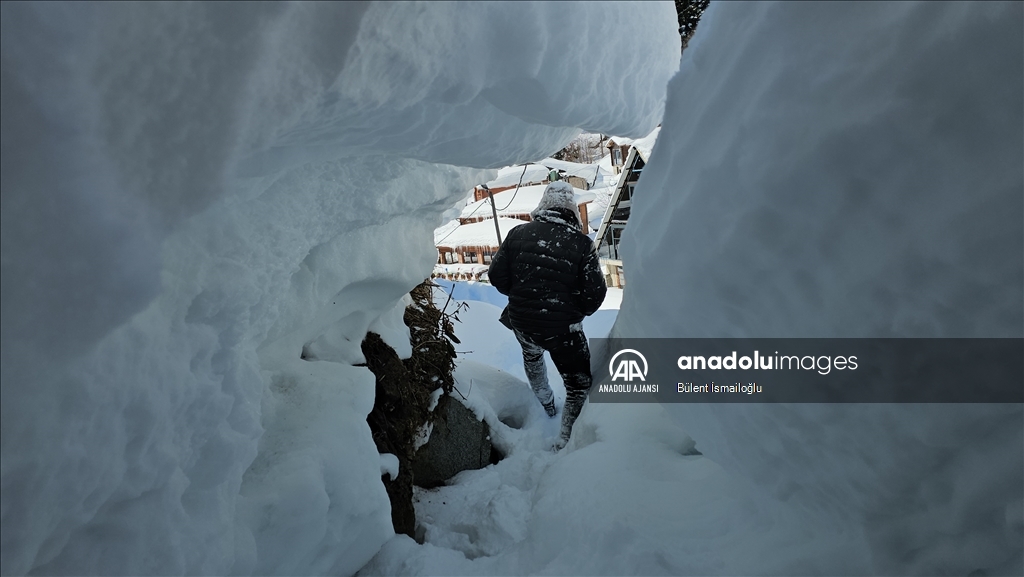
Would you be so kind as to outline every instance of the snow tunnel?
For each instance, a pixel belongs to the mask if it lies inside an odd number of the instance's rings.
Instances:
[[[434,232],[476,186],[501,179],[500,168],[545,160],[582,134],[618,135],[624,144],[660,131],[630,192],[629,223],[613,232],[624,286],[584,329],[618,338],[1024,338],[1023,10],[1020,2],[711,2],[682,53],[680,14],[670,2],[27,3],[0,4],[2,151],[0,158],[1,575],[656,575],[1021,575],[1024,534],[1024,410],[1021,403],[821,404],[587,403],[566,448],[554,453],[544,443],[556,431],[521,380],[517,345],[496,321],[504,303],[480,283],[445,285],[466,308],[455,326],[456,384],[483,400],[466,408],[488,424],[505,458],[415,493],[415,539],[396,531],[383,477],[403,474],[395,455],[381,453],[368,423],[379,385],[362,347],[371,332],[400,360],[412,358],[414,341],[403,315],[438,259]]]

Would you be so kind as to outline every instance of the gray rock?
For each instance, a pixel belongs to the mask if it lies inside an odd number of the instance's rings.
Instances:
[[[433,429],[428,442],[417,451],[413,460],[413,483],[419,487],[428,488],[439,486],[461,471],[482,468],[490,464],[491,446],[489,426],[478,418],[456,398],[450,398],[438,408],[441,412],[435,419]]]

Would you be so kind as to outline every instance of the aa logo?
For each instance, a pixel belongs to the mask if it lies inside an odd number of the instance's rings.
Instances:
[[[644,356],[636,350],[630,349],[624,349],[617,352],[611,359],[609,363],[609,373],[613,382],[621,378],[626,381],[632,382],[635,379],[645,380],[648,370],[648,365]],[[642,361],[643,368],[641,369],[637,361],[637,357],[641,363]],[[623,358],[616,364],[616,360],[623,356]]]

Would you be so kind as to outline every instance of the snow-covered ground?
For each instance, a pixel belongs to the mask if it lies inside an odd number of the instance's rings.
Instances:
[[[507,301],[490,284],[441,282],[434,302],[450,311],[460,309],[455,333],[462,341],[456,375],[458,395],[492,426],[492,440],[507,456],[498,464],[459,474],[444,487],[415,491],[419,543],[402,534],[390,539],[359,575],[566,575],[787,574],[797,567],[843,568],[850,574],[870,573],[870,564],[861,556],[856,534],[836,528],[809,524],[806,514],[781,502],[763,499],[711,460],[694,452],[694,442],[660,405],[591,405],[579,420],[569,448],[557,454],[549,450],[560,421],[547,417],[525,380],[520,349],[511,332],[496,320]],[[605,337],[617,313],[623,291],[611,288],[599,312],[583,321],[588,338]],[[566,393],[556,370],[548,357],[548,375],[560,407]],[[797,566],[789,555],[774,555],[779,547],[787,547],[813,559]]]
[[[457,333],[462,343],[456,347],[461,357],[500,369],[522,380],[526,380],[519,345],[511,332],[500,324],[495,324],[502,310],[507,304],[507,297],[499,293],[490,284],[471,282],[453,282],[435,279],[452,297],[455,302],[469,305],[460,311]],[[622,297],[622,289],[609,288],[606,298],[600,309],[593,315],[584,319],[584,330],[589,338],[601,338],[606,336],[614,323]],[[561,388],[561,381],[548,358],[550,380]],[[445,305],[444,299],[436,302],[440,308]],[[564,389],[555,394],[564,399]],[[457,304],[448,304],[448,311],[452,310]]]

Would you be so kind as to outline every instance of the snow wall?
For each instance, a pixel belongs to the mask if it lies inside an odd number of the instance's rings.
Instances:
[[[1019,337],[1024,333],[1024,240],[1022,7],[1021,3],[764,3],[712,2],[671,83],[660,137],[637,189],[622,248],[627,284],[613,335],[681,337]],[[666,406],[704,454],[773,498],[805,510],[807,519],[851,544],[864,540],[868,564],[880,575],[1020,574],[1024,536],[1022,410],[1020,405],[676,405]],[[797,566],[810,573],[843,574],[846,569],[827,559],[804,558]],[[800,557],[800,548],[779,554]]]
[[[364,564],[393,533],[378,457],[365,418],[373,403],[373,375],[354,366],[366,330],[380,331],[401,352],[411,352],[401,319],[401,296],[429,275],[436,257],[431,238],[442,214],[499,166],[548,156],[581,130],[642,136],[661,121],[666,84],[679,65],[679,41],[673,4],[555,3],[384,3],[283,4],[2,4],[2,526],[0,574],[350,574]]]

